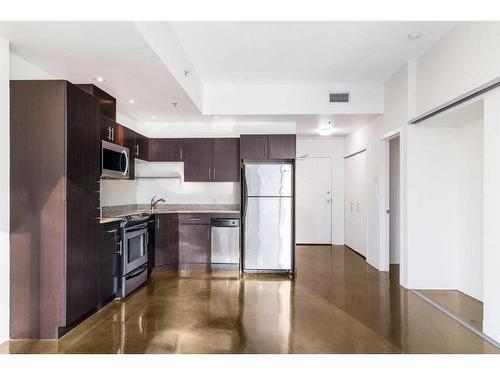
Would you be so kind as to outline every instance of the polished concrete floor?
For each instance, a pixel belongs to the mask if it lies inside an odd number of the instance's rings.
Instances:
[[[418,290],[421,294],[451,313],[469,324],[478,330],[482,332],[483,314],[483,303],[480,301],[457,290]]]
[[[360,256],[341,246],[302,246],[297,249],[298,274],[294,282],[286,277],[252,276],[239,280],[237,273],[225,272],[210,273],[201,271],[165,272],[156,273],[148,284],[123,301],[115,301],[81,324],[59,341],[11,341],[0,346],[0,352],[21,353],[499,353],[492,346],[411,292],[399,287],[396,267],[389,273],[380,273],[366,263]]]

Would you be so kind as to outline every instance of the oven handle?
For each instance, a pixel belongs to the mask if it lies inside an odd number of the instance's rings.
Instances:
[[[138,276],[147,271],[148,264],[146,262],[145,264],[133,271],[128,275],[126,276],[125,277],[126,280],[129,280]]]

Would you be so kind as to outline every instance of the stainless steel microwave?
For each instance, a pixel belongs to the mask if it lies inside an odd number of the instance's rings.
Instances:
[[[124,179],[129,179],[129,149],[125,147],[102,140],[101,159],[101,178]]]

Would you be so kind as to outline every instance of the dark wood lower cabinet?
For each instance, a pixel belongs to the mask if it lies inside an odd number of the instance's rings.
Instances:
[[[179,264],[197,263],[206,264],[210,263],[210,225],[204,224],[181,224],[179,227]]]
[[[168,266],[173,267],[177,265],[179,261],[178,258],[178,237],[179,233],[178,228],[178,214],[173,213],[171,214],[159,214],[155,215],[155,261],[155,267],[161,267]]]
[[[120,267],[120,258],[119,254],[120,248],[120,229],[118,221],[107,224],[101,224],[100,233],[98,239],[96,259],[98,274],[98,306],[102,306],[115,297],[119,283]]]

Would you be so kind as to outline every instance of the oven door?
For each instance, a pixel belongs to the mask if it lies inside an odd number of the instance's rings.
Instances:
[[[102,161],[101,176],[105,178],[128,179],[129,177],[129,152],[128,148],[117,145],[106,141],[102,141],[102,146],[101,155]]]
[[[141,266],[147,263],[148,259],[148,254],[147,250],[148,240],[147,223],[132,227],[126,228],[124,232],[123,267],[123,275],[126,275]]]

